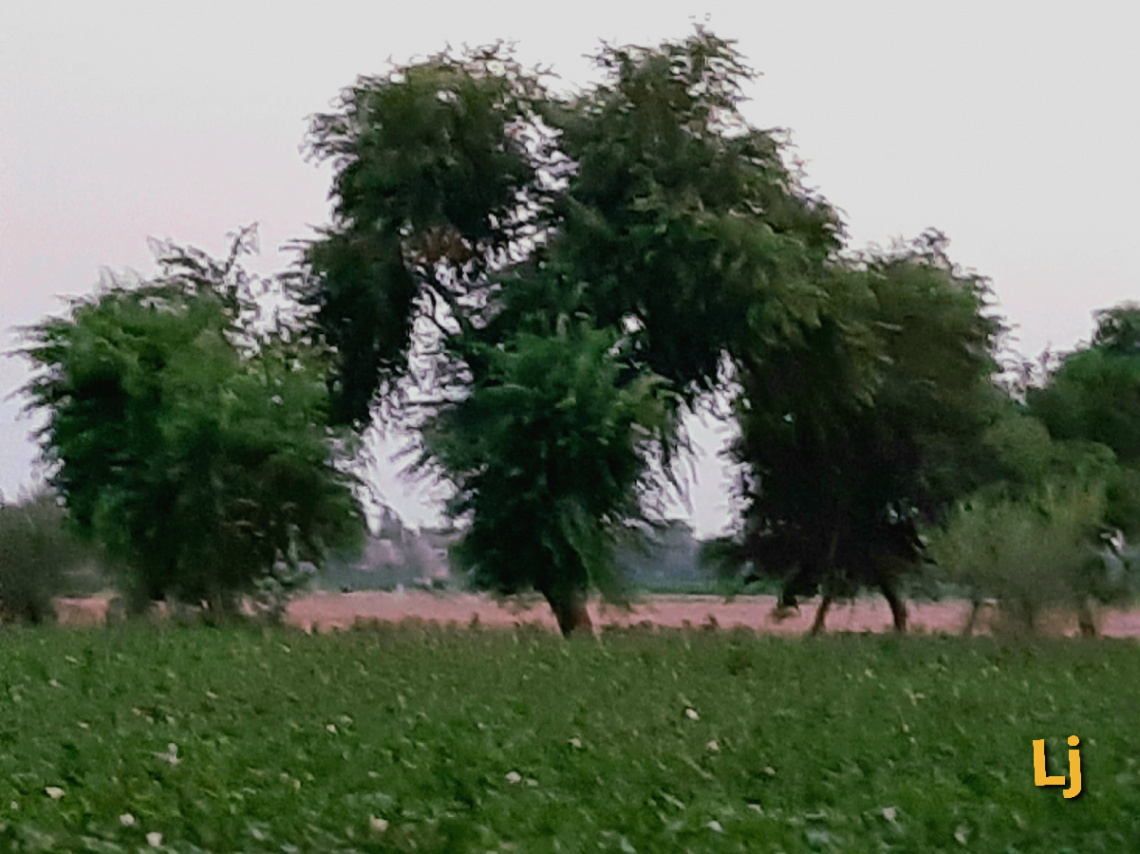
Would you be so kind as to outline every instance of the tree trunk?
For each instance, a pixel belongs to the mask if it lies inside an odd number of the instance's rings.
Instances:
[[[813,636],[823,631],[827,614],[834,598],[829,591],[829,582],[834,571],[835,559],[841,530],[837,526],[832,532],[820,583],[821,601],[816,613],[810,632]]]
[[[1097,637],[1097,630],[1095,618],[1093,611],[1087,599],[1081,603],[1078,612],[1078,625],[1080,633],[1082,637]]]
[[[816,612],[815,618],[810,630],[810,634],[815,635],[823,631],[825,624],[826,615],[829,610],[833,600],[830,594],[824,593]]]
[[[592,634],[593,629],[591,620],[587,607],[587,595],[585,589],[570,587],[566,589],[541,591],[548,602],[554,614],[563,637],[569,637],[575,634]]]
[[[982,606],[982,600],[976,599],[971,602],[971,609],[966,622],[961,633],[963,637],[969,637],[971,636]]]
[[[887,601],[892,613],[894,628],[896,632],[903,633],[906,631],[908,615],[905,603],[897,594],[892,584],[883,581],[880,585],[880,589]]]

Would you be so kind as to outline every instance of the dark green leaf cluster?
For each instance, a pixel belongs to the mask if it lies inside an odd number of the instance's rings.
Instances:
[[[955,498],[985,481],[994,462],[980,439],[1000,403],[990,377],[995,368],[992,352],[1001,323],[986,314],[987,282],[950,264],[942,236],[931,232],[912,245],[832,266],[826,286],[827,300],[817,316],[780,344],[758,347],[740,374],[742,389],[737,405],[741,434],[732,456],[746,466],[742,487],[747,504],[741,556],[762,574],[785,579],[785,601],[818,589],[848,594],[861,584],[893,588],[902,574],[920,567],[923,550],[918,526],[939,519]]]

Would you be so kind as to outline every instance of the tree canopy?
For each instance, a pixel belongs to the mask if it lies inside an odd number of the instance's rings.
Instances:
[[[99,542],[128,572],[127,582],[138,603],[168,597],[230,610],[235,595],[252,591],[256,583],[301,560],[318,560],[326,546],[351,542],[363,523],[352,480],[339,458],[341,447],[324,425],[327,396],[321,367],[305,343],[271,327],[259,330],[253,321],[252,282],[236,261],[250,240],[243,232],[227,261],[215,261],[197,250],[159,245],[161,275],[138,284],[111,277],[95,295],[75,301],[66,316],[48,319],[25,332],[29,342],[24,352],[38,371],[26,388],[31,407],[48,415],[40,436],[53,485],[79,529]]]
[[[331,380],[336,418],[366,427],[376,406],[397,404],[422,355],[442,395],[440,414],[428,420],[426,449],[460,490],[456,510],[473,514],[466,550],[489,585],[512,590],[525,583],[549,588],[545,566],[554,566],[576,590],[604,576],[601,546],[584,546],[588,527],[621,528],[644,515],[632,499],[653,457],[630,427],[650,428],[666,461],[685,438],[676,428],[679,411],[728,381],[737,362],[758,343],[781,342],[815,317],[828,296],[819,275],[842,241],[839,216],[788,167],[780,135],[749,126],[739,110],[750,72],[730,43],[700,28],[686,40],[653,48],[607,47],[595,58],[605,80],[591,89],[567,96],[553,94],[545,75],[520,68],[501,45],[460,55],[445,53],[378,77],[361,78],[344,92],[337,111],[312,120],[311,153],[334,162],[334,222],[306,247],[296,285],[301,300],[315,309],[315,330],[335,354]],[[512,508],[534,499],[526,519],[547,513],[562,545],[539,536],[526,560],[511,559],[501,550],[518,541],[520,510],[506,514],[493,500],[496,460],[527,460],[510,474]],[[534,426],[491,435],[510,436],[494,452],[465,425],[491,411]],[[593,366],[598,375],[588,383],[549,366],[550,377],[504,378],[540,356]],[[559,447],[574,463],[557,462],[545,449]],[[508,399],[528,413],[504,414]],[[571,470],[597,473],[589,478],[561,476]]]
[[[921,564],[923,549],[917,528],[937,520],[953,501],[987,476],[982,434],[996,412],[997,396],[989,375],[995,370],[992,352],[1001,323],[986,314],[987,282],[949,262],[944,237],[932,232],[911,245],[834,265],[827,283],[828,304],[783,343],[757,347],[740,375],[742,388],[737,404],[741,435],[731,455],[745,467],[741,488],[746,504],[740,554],[762,574],[783,578],[785,605],[822,587],[826,597],[852,592],[859,585],[876,585],[888,596],[899,629],[906,619],[895,588],[901,575]]]

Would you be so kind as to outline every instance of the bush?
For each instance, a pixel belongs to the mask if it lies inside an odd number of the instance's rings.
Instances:
[[[1076,611],[1084,633],[1095,633],[1089,602],[1107,603],[1125,598],[1129,592],[1126,564],[1108,559],[1112,548],[1102,523],[1105,510],[1104,491],[1089,487],[1049,487],[1033,498],[978,497],[959,506],[946,527],[931,536],[930,552],[942,568],[945,580],[966,590],[975,607],[965,631],[971,630],[978,609],[988,599],[995,600],[1003,617],[1016,629],[1032,632],[1038,628],[1043,612],[1053,609]]]
[[[41,493],[14,503],[0,503],[0,622],[23,621],[39,623],[55,618],[52,597],[59,594],[65,583],[67,575],[80,562],[80,550],[66,528],[65,513],[51,494]]]

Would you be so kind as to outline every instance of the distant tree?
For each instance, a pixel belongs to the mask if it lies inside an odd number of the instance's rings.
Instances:
[[[1140,305],[1124,304],[1097,314],[1097,328],[1091,343],[1066,355],[1041,387],[1031,388],[1027,396],[1029,411],[1044,423],[1053,437],[1060,440],[1084,440],[1102,443],[1112,449],[1121,464],[1128,467],[1140,467]]]
[[[798,596],[824,593],[813,629],[821,630],[830,602],[863,586],[877,587],[889,601],[897,630],[906,628],[906,609],[898,588],[902,577],[923,565],[924,551],[918,528],[935,520],[984,479],[992,463],[980,438],[996,411],[999,394],[989,379],[994,367],[992,351],[1001,324],[986,314],[987,284],[982,278],[962,272],[947,259],[945,238],[933,231],[909,246],[835,266],[823,284],[830,302],[784,342],[759,347],[740,373],[742,389],[737,405],[741,436],[730,453],[745,467],[741,487],[746,506],[736,565],[748,562],[757,574],[782,580],[781,606],[795,606]],[[710,547],[706,558],[725,566],[726,543]]]
[[[17,622],[41,623],[54,618],[53,597],[60,594],[69,571],[74,569],[87,557],[67,526],[66,514],[50,491],[42,491],[14,502],[0,501],[0,622]]]
[[[469,556],[479,553],[477,578],[497,590],[560,590],[551,599],[565,630],[576,624],[555,601],[579,603],[611,562],[602,532],[634,524],[641,511],[632,500],[654,455],[628,434],[635,424],[653,425],[666,466],[685,439],[675,428],[662,430],[658,404],[674,414],[730,380],[732,361],[758,341],[780,342],[814,315],[826,298],[816,283],[818,270],[840,246],[840,220],[829,206],[804,188],[777,135],[751,127],[740,114],[741,87],[752,75],[729,43],[700,28],[689,39],[652,48],[605,48],[596,59],[606,78],[600,85],[567,99],[550,94],[543,74],[524,71],[500,45],[458,56],[450,52],[355,83],[333,113],[315,117],[309,142],[313,155],[334,162],[333,223],[305,249],[295,282],[301,300],[314,309],[315,330],[336,354],[330,378],[334,417],[363,429],[378,409],[390,415],[416,381],[437,391],[443,411],[426,417],[426,447],[460,490],[456,511],[470,515]],[[506,381],[538,354],[593,366],[613,387],[605,390],[573,373]],[[529,423],[493,448],[465,426],[492,413],[498,425]],[[520,537],[519,519],[539,520],[558,507],[539,539]],[[561,447],[593,481],[571,476],[551,447]],[[509,479],[509,514],[481,495],[501,495],[498,478]],[[584,452],[589,447],[620,469],[608,474]],[[511,417],[501,409],[508,400],[526,411]],[[517,458],[527,464],[500,470],[498,461]],[[596,350],[601,340],[617,348],[611,356]]]
[[[37,371],[25,389],[32,408],[48,416],[40,436],[52,483],[79,529],[103,545],[113,559],[127,569],[127,583],[137,605],[165,596],[227,612],[262,579],[290,576],[300,560],[319,561],[325,546],[351,541],[361,530],[362,516],[351,478],[339,460],[344,447],[325,427],[327,399],[322,368],[313,349],[284,330],[256,324],[251,280],[236,261],[249,247],[252,234],[243,231],[226,261],[213,260],[198,250],[159,245],[160,277],[135,284],[109,278],[95,295],[74,301],[66,316],[47,320],[27,330],[26,354]]]

